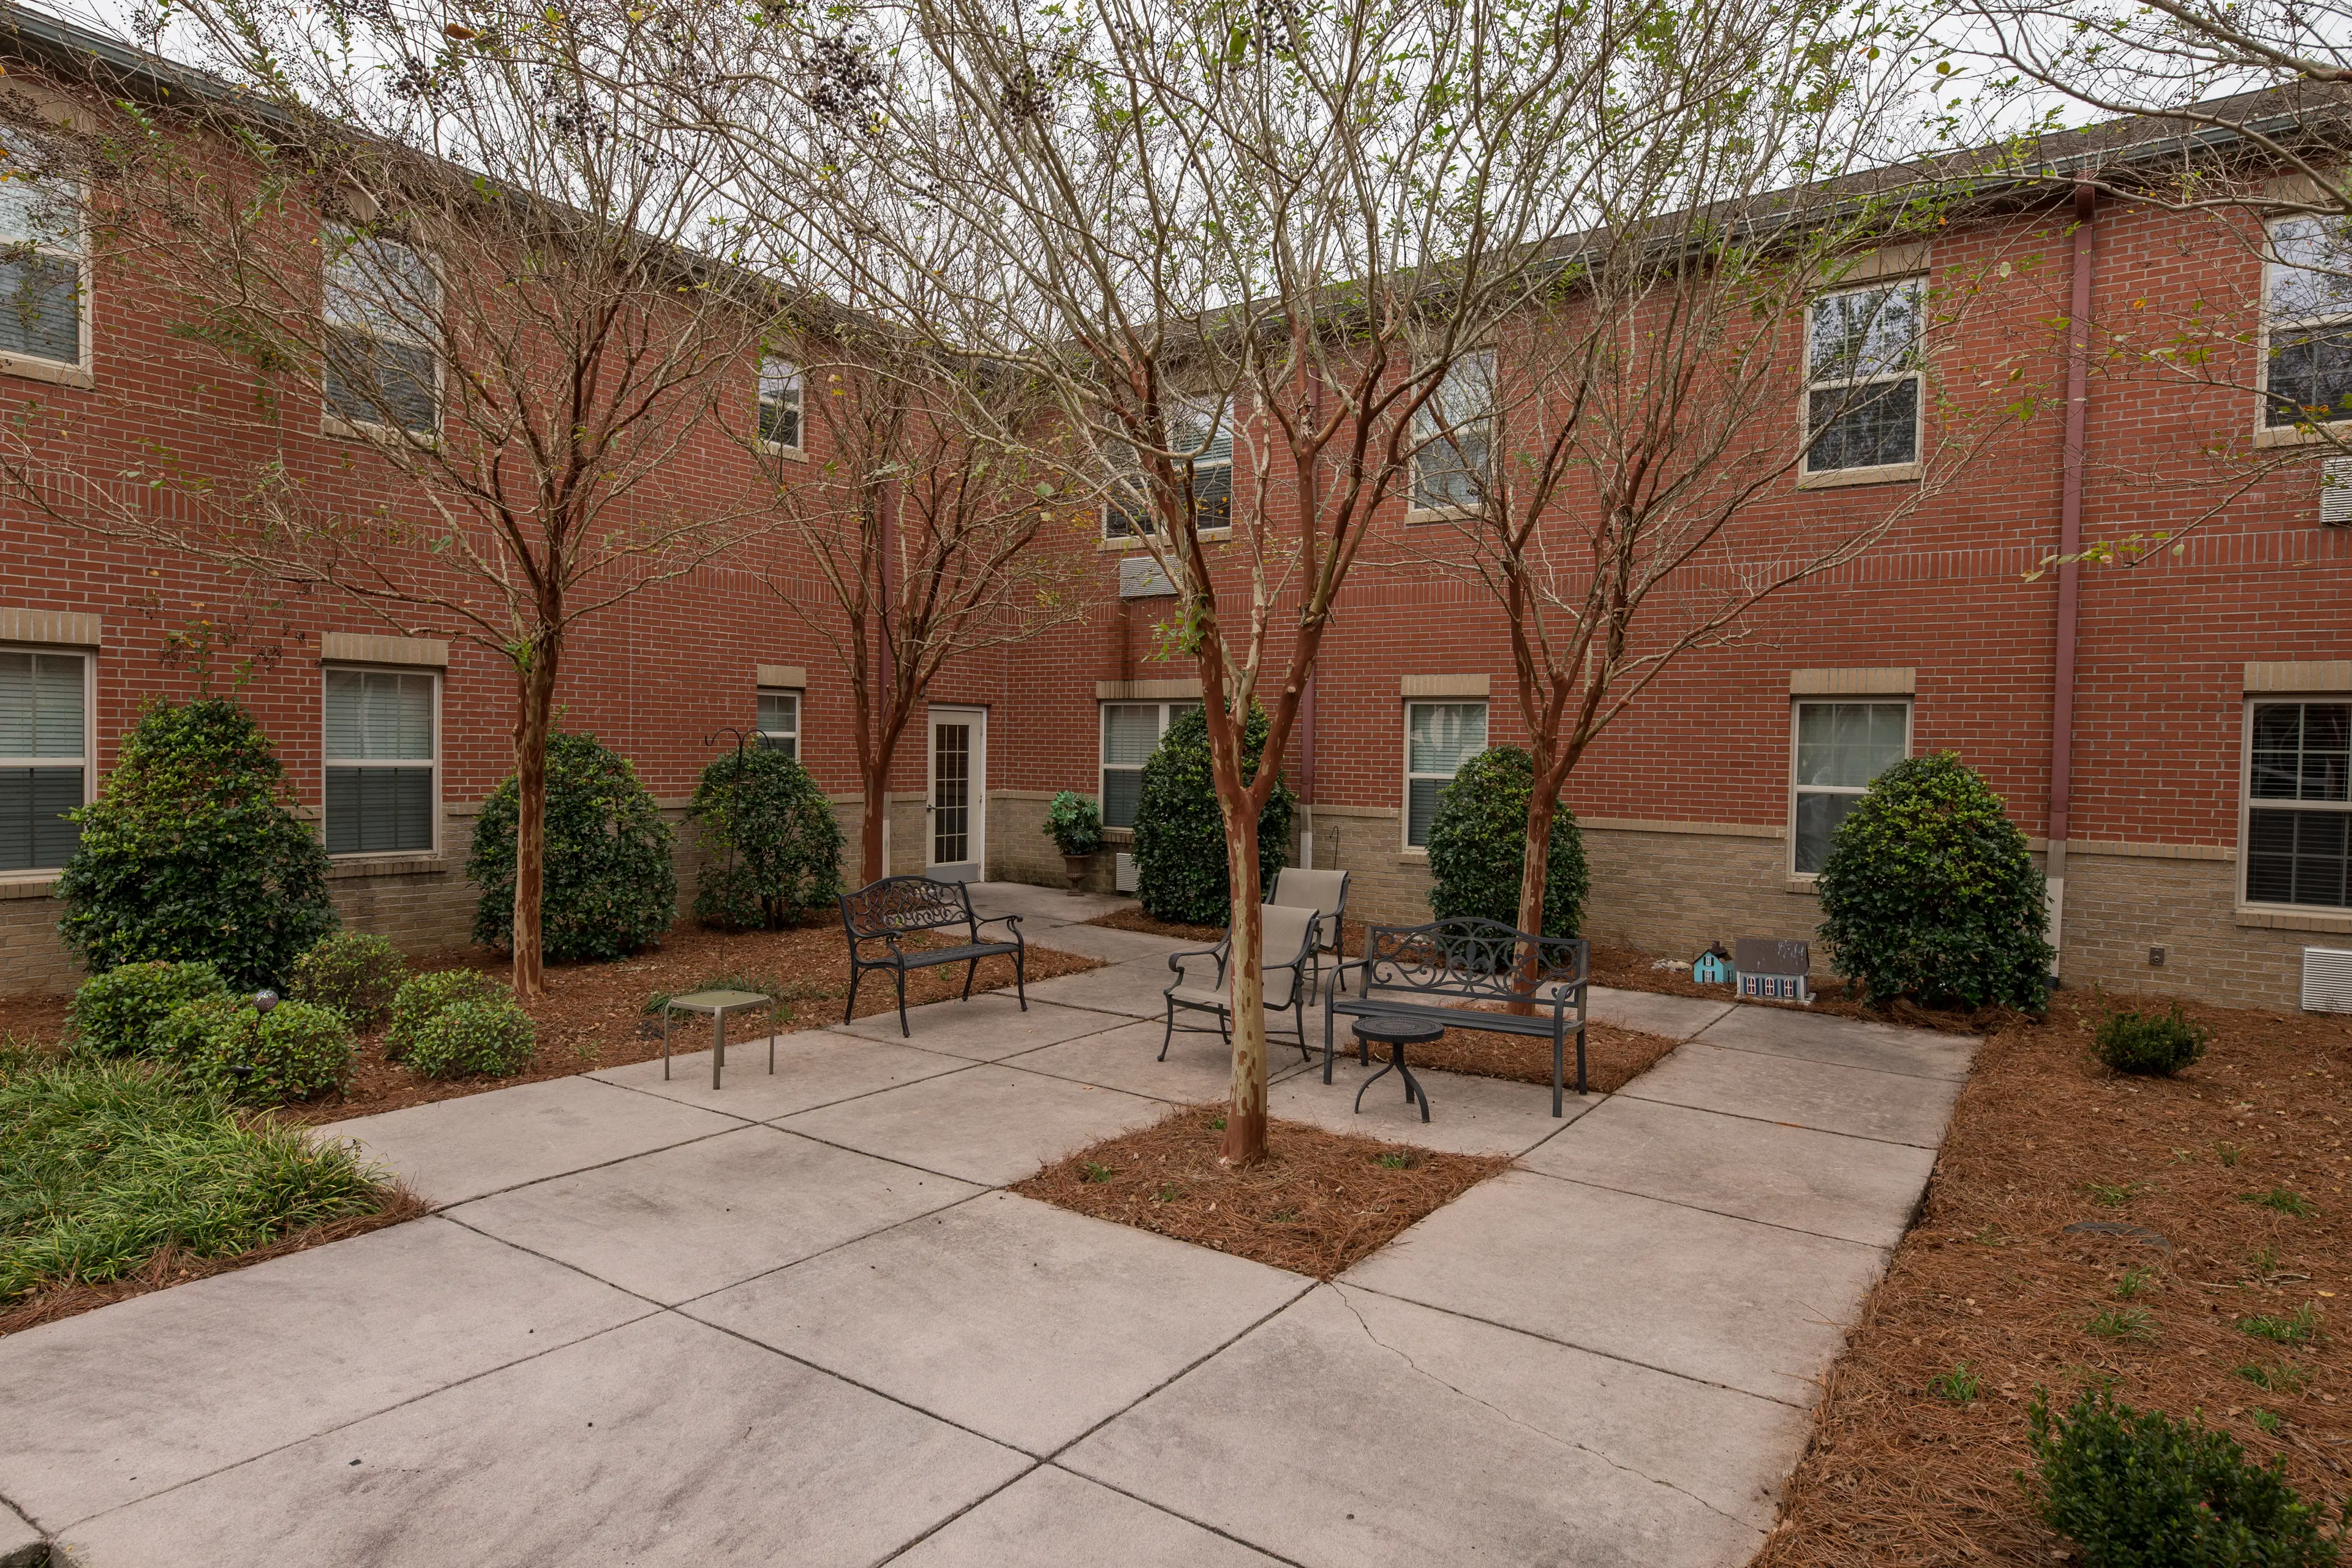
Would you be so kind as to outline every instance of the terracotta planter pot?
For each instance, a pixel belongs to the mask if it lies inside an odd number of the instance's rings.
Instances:
[[[1094,862],[1095,856],[1091,854],[1082,855],[1065,854],[1063,858],[1069,884],[1069,893],[1075,897],[1084,891],[1084,882]]]

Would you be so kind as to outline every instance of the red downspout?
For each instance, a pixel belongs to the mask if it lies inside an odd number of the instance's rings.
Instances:
[[[2053,949],[2061,944],[2067,839],[2070,832],[2071,773],[2079,598],[2082,498],[2086,450],[2087,377],[2092,307],[2093,230],[2096,192],[2087,182],[2074,188],[2072,289],[2068,327],[2066,393],[2058,591],[2045,874],[2053,892]]]

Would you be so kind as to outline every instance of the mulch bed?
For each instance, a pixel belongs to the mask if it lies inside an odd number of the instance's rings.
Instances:
[[[2114,1077],[2089,1055],[2097,999],[2060,992],[2048,1023],[2010,1022],[1989,1038],[1957,1108],[1921,1221],[1903,1243],[1829,1380],[1812,1440],[1757,1568],[2052,1562],[2066,1550],[2032,1514],[2014,1472],[2030,1467],[2025,1409],[2037,1386],[2063,1405],[2091,1381],[2112,1381],[2121,1400],[2222,1426],[2261,1462],[2280,1454],[2305,1496],[2340,1500],[2352,1493],[2352,1020],[2185,1005],[2216,1032],[2207,1058],[2174,1079]],[[2309,1305],[2325,1338],[2284,1345],[2242,1332],[2241,1319],[2287,1319]],[[2077,1221],[2118,1222],[2157,1231],[2171,1248],[2064,1230]],[[1964,1363],[1981,1387],[1966,1404],[1937,1395],[1928,1382]],[[2247,1200],[2283,1190],[2317,1208],[2305,1218]],[[2273,1384],[2262,1388],[2237,1369],[2252,1368]],[[2263,1430],[2257,1411],[2281,1419],[2275,1432]],[[2106,1334],[2085,1326],[2107,1311]]]
[[[1088,920],[1087,924],[1210,944],[1221,940],[1226,929],[1223,926],[1194,925],[1159,920],[1147,914],[1139,908],[1118,910]]]
[[[1213,1104],[1183,1108],[1153,1126],[1091,1146],[1059,1162],[1011,1189],[1066,1209],[1130,1226],[1319,1279],[1331,1279],[1420,1219],[1509,1165],[1508,1158],[1439,1152],[1280,1120],[1269,1122],[1267,1159],[1241,1170],[1220,1163],[1225,1107]]]

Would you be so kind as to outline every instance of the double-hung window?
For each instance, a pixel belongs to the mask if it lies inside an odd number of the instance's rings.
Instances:
[[[0,151],[0,356],[79,370],[87,366],[86,267],[76,191],[69,184],[39,173],[34,159]]]
[[[1130,828],[1135,826],[1140,796],[1142,767],[1156,749],[1177,715],[1201,706],[1198,701],[1180,700],[1166,702],[1107,702],[1101,706],[1101,815],[1106,827]]]
[[[2344,218],[2310,216],[2284,220],[2270,226],[2265,274],[2263,422],[2267,428],[2279,429],[2352,419],[2352,229]]]
[[[1412,702],[1406,705],[1405,846],[1410,848],[1427,848],[1430,827],[1443,794],[1463,764],[1486,750],[1488,710],[1486,701],[1463,702]]]
[[[2252,705],[2246,800],[2244,898],[2248,903],[2352,908],[2352,700],[2262,702]]]
[[[323,231],[325,315],[323,387],[328,411],[348,426],[429,437],[437,433],[440,420],[438,332],[441,301],[439,280],[429,262],[412,247],[388,238],[331,228]]]
[[[1807,441],[1802,466],[1807,476],[1910,467],[1920,462],[1923,381],[1921,347],[1925,319],[1925,279],[1914,278],[1824,294],[1811,300],[1807,314]]]
[[[1165,417],[1175,481],[1189,487],[1196,529],[1203,531],[1225,530],[1232,524],[1234,439],[1226,405],[1216,401],[1187,399],[1171,402]],[[1108,540],[1132,538],[1158,531],[1148,478],[1139,469],[1119,477],[1104,509],[1104,537]]]
[[[1415,413],[1412,510],[1418,511],[1465,511],[1483,506],[1493,474],[1495,405],[1495,361],[1491,350],[1465,354],[1447,369],[1438,386]]]
[[[1801,876],[1817,875],[1825,862],[1838,827],[1881,771],[1909,754],[1910,704],[1903,701],[1826,701],[1795,703],[1791,806],[1792,872]]]
[[[90,764],[88,750],[87,659],[81,655],[0,648],[0,872],[60,869],[77,847],[81,829],[66,815],[84,805]]]
[[[798,689],[761,689],[757,694],[756,729],[757,743],[761,749],[777,751],[799,760],[802,694]]]
[[[804,388],[803,374],[797,363],[769,355],[761,361],[758,384],[758,432],[762,447],[771,452],[797,454],[803,449]]]
[[[330,668],[325,673],[325,840],[330,855],[430,852],[435,848],[437,798],[436,677],[426,673]]]

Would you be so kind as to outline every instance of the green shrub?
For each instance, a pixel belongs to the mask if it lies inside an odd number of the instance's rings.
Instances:
[[[704,770],[692,798],[688,816],[698,827],[702,855],[693,913],[705,923],[734,930],[782,927],[814,906],[831,905],[842,890],[839,866],[844,839],[829,798],[795,759],[782,751],[762,749],[719,758]]]
[[[376,1213],[385,1193],[346,1144],[313,1142],[304,1130],[236,1114],[223,1097],[200,1091],[142,1064],[84,1059],[30,1071],[0,1073],[0,1303],[64,1282],[101,1283],[132,1275],[165,1247],[202,1259],[235,1256],[313,1225]]]
[[[510,997],[461,999],[437,1011],[415,1031],[407,1048],[406,1060],[412,1069],[429,1078],[449,1078],[470,1075],[508,1076],[529,1065],[535,1051],[535,1033],[530,1019]]]
[[[1433,917],[1478,916],[1517,928],[1528,807],[1533,796],[1534,764],[1527,751],[1508,745],[1491,748],[1465,763],[1441,795],[1427,835]],[[1579,825],[1565,805],[1557,805],[1548,854],[1542,936],[1565,937],[1576,935],[1589,884]]]
[[[80,1043],[89,1049],[109,1054],[140,1054],[149,1049],[152,1032],[182,1005],[204,996],[226,993],[226,984],[210,963],[151,961],[121,965],[86,980],[78,990],[68,1008],[68,1018]]]
[[[2337,1545],[2321,1533],[2321,1508],[2305,1502],[2284,1479],[2284,1458],[2256,1467],[2227,1434],[2117,1403],[2105,1389],[2085,1391],[2064,1415],[2053,1415],[2041,1392],[2029,1408],[2030,1439],[2039,1469],[2039,1511],[2047,1524],[2074,1542],[2092,1568],[2315,1568],[2338,1562]]]
[[[394,996],[384,1042],[386,1059],[399,1059],[409,1050],[422,1027],[443,1009],[462,1001],[482,1001],[508,996],[507,988],[488,976],[472,970],[455,969],[418,974],[402,985]]]
[[[1055,843],[1057,851],[1066,856],[1087,856],[1097,853],[1103,845],[1103,826],[1099,810],[1094,800],[1066,789],[1055,795],[1048,807],[1043,830]]]
[[[1840,972],[1859,982],[1874,1004],[1905,994],[1931,1005],[2005,1005],[2041,1010],[2054,952],[2048,942],[2044,879],[2031,860],[2024,835],[2004,816],[2002,800],[1953,754],[1942,753],[1899,761],[1880,774],[1839,826],[1816,886],[1824,920],[1820,930]]]
[[[207,698],[182,706],[153,700],[131,731],[98,801],[77,811],[81,840],[56,885],[65,913],[58,929],[65,942],[93,974],[130,963],[160,959],[209,962],[231,986],[249,991],[279,983],[296,957],[339,923],[324,884],[328,859],[320,837],[295,813],[273,748],[249,712],[227,700]]]
[[[548,742],[542,920],[542,956],[551,961],[610,960],[627,955],[665,932],[675,919],[677,892],[668,827],[628,761],[586,734],[557,732]],[[482,890],[474,927],[475,940],[504,950],[511,947],[519,789],[510,775],[485,801],[476,829],[467,876]]]
[[[335,1009],[296,1001],[280,1001],[265,1016],[245,997],[222,993],[183,1005],[154,1032],[156,1056],[175,1068],[183,1080],[246,1105],[273,1106],[308,1098],[340,1086],[350,1071],[354,1047],[348,1021]]]
[[[1205,715],[1194,708],[1178,715],[1142,769],[1134,843],[1139,898],[1147,914],[1172,922],[1223,926],[1230,921],[1231,894],[1223,822],[1213,779]],[[1269,882],[1286,864],[1296,796],[1278,778],[1260,816],[1257,829],[1261,882]],[[1244,777],[1255,781],[1270,722],[1265,711],[1254,704],[1244,726]]]
[[[343,1013],[355,1027],[374,1027],[388,1017],[395,995],[409,976],[405,957],[388,940],[372,933],[341,931],[320,940],[297,960],[289,977],[287,994],[296,1000],[332,1007]]]
[[[2114,1070],[2124,1073],[2169,1076],[2198,1061],[2205,1053],[2211,1031],[2203,1026],[2187,1019],[2176,1004],[2167,1015],[2116,1011],[2103,1018],[2095,1032],[2095,1048],[2100,1059]]]

